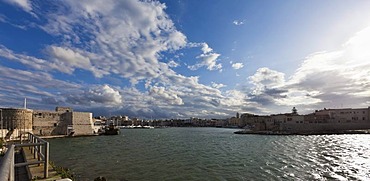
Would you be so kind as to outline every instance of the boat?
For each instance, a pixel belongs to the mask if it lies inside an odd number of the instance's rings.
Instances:
[[[116,127],[116,125],[115,127],[113,123],[110,123],[108,127],[107,125],[103,130],[99,130],[99,135],[118,135],[119,133],[119,128]]]

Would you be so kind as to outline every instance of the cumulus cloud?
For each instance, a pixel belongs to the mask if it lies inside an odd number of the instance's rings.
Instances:
[[[66,1],[58,10],[47,15],[48,19],[48,23],[42,26],[45,31],[55,36],[61,37],[68,47],[63,47],[64,50],[69,50],[84,55],[90,54],[95,55],[94,59],[90,59],[90,63],[96,68],[88,70],[93,72],[95,76],[100,77],[103,72],[116,74],[129,79],[134,84],[149,77],[157,77],[160,71],[159,66],[159,58],[161,53],[167,51],[174,51],[180,49],[186,45],[186,36],[177,30],[172,21],[165,12],[166,5],[156,1],[143,1],[129,0],[127,1]],[[73,70],[76,66],[72,61],[67,62],[63,61],[68,65],[67,69]],[[90,66],[88,60],[81,59],[86,64]],[[81,45],[85,48],[78,48],[73,45]],[[65,52],[70,54],[73,52]]]
[[[288,82],[291,86],[310,91],[316,91],[320,93],[312,97],[319,98],[327,106],[337,106],[342,104],[346,104],[349,106],[357,107],[361,105],[366,107],[364,99],[365,100],[370,98],[369,86],[370,84],[370,54],[366,47],[370,47],[370,27],[368,27],[356,34],[346,42],[340,50],[329,52],[321,52],[313,54],[307,57]],[[352,100],[346,98],[349,94],[352,98]],[[362,102],[358,102],[358,98],[362,99]],[[333,98],[334,94],[337,97]]]
[[[292,76],[287,79],[284,78],[284,73],[266,68],[261,68],[253,75],[249,77],[250,82],[254,85],[250,93],[251,101],[257,102],[265,105],[276,106],[294,106],[299,105],[304,108],[316,109],[322,107],[339,107],[343,105],[347,107],[368,107],[366,100],[370,100],[370,54],[367,48],[370,47],[370,26],[356,34],[345,43],[339,50],[328,52],[318,52],[307,56],[301,65]]]
[[[234,63],[233,62],[232,67],[237,70],[238,69],[240,69],[244,67],[243,63]]]
[[[164,87],[160,87],[154,86],[150,88],[149,92],[152,97],[159,98],[159,99],[164,101],[166,104],[177,105],[182,105],[184,104],[181,98],[177,95],[176,91],[170,90],[171,89],[167,89]]]
[[[82,92],[77,94],[71,94],[67,95],[67,101],[74,104],[88,106],[92,106],[96,107],[101,106],[120,106],[123,102],[122,97],[119,91],[108,85],[98,85]]]
[[[93,66],[91,57],[96,57],[96,55],[77,49],[72,50],[72,49],[66,47],[50,46],[47,49],[47,51],[52,61],[52,62],[59,71],[70,74],[74,72],[75,68],[78,68],[88,70],[92,72],[96,77],[101,77],[105,74],[110,74]]]
[[[202,49],[202,54],[196,57],[197,59],[201,59],[201,61],[194,65],[190,65],[187,67],[191,70],[196,70],[204,66],[207,67],[208,70],[220,70],[222,69],[222,65],[221,63],[217,63],[217,59],[220,55],[220,54],[213,52],[213,50],[209,47],[207,43],[202,43],[200,44],[192,44],[189,46],[202,46],[201,51]]]
[[[221,88],[226,87],[226,85],[219,83],[221,84],[214,83],[216,82],[211,82],[211,86],[214,88],[218,89]]]
[[[249,77],[249,80],[255,85],[260,86],[273,87],[271,88],[276,87],[284,85],[285,81],[284,77],[284,73],[269,69],[270,68],[265,67],[263,68],[259,68],[255,74]]]
[[[6,59],[7,63],[14,61],[27,66],[21,69],[0,67],[0,92],[1,104],[12,105],[21,97],[27,96],[35,106],[41,107],[45,104],[65,104],[79,108],[105,110],[145,117],[155,116],[164,118],[173,117],[201,117],[220,116],[227,117],[237,112],[268,112],[268,110],[290,110],[292,106],[300,105],[305,108],[317,108],[343,104],[347,107],[366,107],[370,99],[370,50],[370,28],[365,29],[356,34],[338,50],[329,52],[317,52],[307,56],[297,70],[289,78],[283,73],[266,67],[260,68],[248,78],[248,87],[241,90],[218,90],[226,85],[213,82],[208,86],[201,83],[199,76],[184,76],[170,69],[180,65],[176,61],[162,62],[163,55],[185,48],[198,48],[200,52],[195,57],[198,62],[187,67],[194,70],[204,67],[209,70],[222,70],[222,64],[218,62],[220,55],[206,43],[188,43],[185,35],[178,31],[165,11],[166,5],[157,1],[108,1],[64,1],[52,4],[55,11],[39,11],[30,4],[26,11],[36,13],[39,18],[45,18],[38,27],[58,39],[53,45],[47,45],[41,52],[47,54],[39,58],[23,53],[18,53],[0,44],[0,56]],[[145,84],[145,89],[137,89],[136,86],[124,87],[83,83],[79,84],[56,79],[51,75],[56,71],[72,75],[77,69],[89,71],[97,78],[103,77],[129,80],[134,84],[140,82]],[[234,69],[243,68],[243,63],[231,63]],[[243,21],[235,21],[234,25],[241,25]]]
[[[29,80],[23,81],[18,77],[13,82],[24,83],[23,89],[29,92],[20,91],[10,97],[7,102],[11,102],[20,95],[33,94],[32,98],[40,107],[53,104],[65,104],[72,107],[89,111],[90,109],[122,112],[126,111],[132,115],[161,117],[209,117],[213,115],[227,116],[236,110],[223,106],[226,98],[218,88],[225,86],[220,84],[209,86],[200,83],[198,76],[184,76],[170,69],[180,65],[173,60],[166,63],[160,61],[164,53],[172,53],[185,47],[198,47],[202,52],[196,57],[199,61],[195,67],[204,67],[210,70],[221,70],[222,65],[216,61],[220,55],[213,50],[207,43],[187,43],[186,36],[176,29],[172,21],[165,12],[166,5],[157,1],[138,1],[134,0],[120,1],[111,1],[66,1],[50,4],[55,11],[44,11],[32,10],[42,19],[37,26],[56,39],[58,43],[47,45],[45,49],[40,51],[46,55],[38,58],[22,53],[17,53],[3,46],[0,47],[0,56],[4,57],[9,61],[16,61],[25,65],[33,70],[27,72]],[[133,84],[140,82],[145,82],[145,89],[139,90],[134,86],[122,88],[118,86],[89,84],[85,82],[70,85],[66,82],[50,77],[50,73],[61,72],[73,76],[77,69],[89,71],[96,77],[117,78],[128,79]],[[40,78],[45,74],[49,79],[46,84],[50,87],[38,86],[42,84],[32,82],[46,82],[32,76],[32,72]],[[1,89],[10,91],[17,89],[8,81],[4,81]],[[248,105],[245,101],[241,101],[241,106]],[[198,110],[211,110],[207,112]],[[3,98],[5,93],[0,93]]]

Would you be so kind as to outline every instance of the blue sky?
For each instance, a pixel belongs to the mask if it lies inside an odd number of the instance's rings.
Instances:
[[[262,114],[285,113],[296,107],[300,113],[309,113],[316,109],[348,107],[370,107],[370,10],[370,1],[268,1],[223,0],[201,1],[194,0],[182,1],[138,1],[134,0],[56,1],[2,0],[0,6],[0,107],[22,107],[23,99],[28,98],[28,108],[52,110],[55,106],[70,106],[79,111],[90,111],[96,115],[125,115],[142,118],[186,118],[190,117],[213,118],[224,118],[234,116],[236,112]]]

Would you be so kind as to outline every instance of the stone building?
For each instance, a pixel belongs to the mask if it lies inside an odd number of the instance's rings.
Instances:
[[[67,135],[72,135],[76,136],[81,135],[90,135],[94,134],[94,126],[92,118],[92,113],[84,112],[66,112],[62,114],[62,119],[64,123],[63,125],[66,126],[67,130]]]
[[[370,129],[370,107],[366,108],[362,108],[354,109],[350,108],[342,109],[329,109],[317,110],[313,113],[305,115],[298,115],[296,112],[283,114],[279,114],[267,116],[262,116],[250,114],[246,113],[241,115],[241,119],[243,124],[255,131],[270,131],[274,132],[297,133],[320,133],[341,131],[348,130],[353,130]]]
[[[74,112],[72,108],[66,107],[56,107],[55,111],[34,111],[33,116],[33,130],[34,134],[39,135],[90,135],[94,133],[92,117],[92,113],[84,112]]]
[[[1,110],[1,118],[3,130],[1,130],[1,137],[6,137],[8,132],[10,137],[11,134],[13,139],[20,136],[23,132],[27,132],[32,131],[32,116],[33,110],[28,109],[8,108],[0,108]]]
[[[90,135],[94,134],[92,117],[92,113],[84,112],[74,112],[71,108],[67,107],[58,107],[53,111],[46,111],[26,109],[0,108],[4,130],[0,130],[1,137],[5,137],[8,132],[13,138],[19,137],[21,133],[26,132],[32,132],[37,135],[69,135],[67,134],[76,135]]]

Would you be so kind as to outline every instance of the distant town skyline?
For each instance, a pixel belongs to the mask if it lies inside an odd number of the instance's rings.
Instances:
[[[363,0],[355,1],[334,0],[330,1],[290,1],[248,1],[204,0],[174,1],[170,0],[152,1],[124,0],[56,1],[2,0],[0,6],[0,107],[22,107],[25,97],[29,108],[39,110],[49,110],[57,106],[68,106],[80,111],[92,112],[96,116],[126,115],[141,118],[227,118],[239,113],[249,113],[266,115],[290,112],[294,106],[302,114],[309,113],[316,109],[329,108],[357,108],[370,106],[370,10],[370,1]]]

